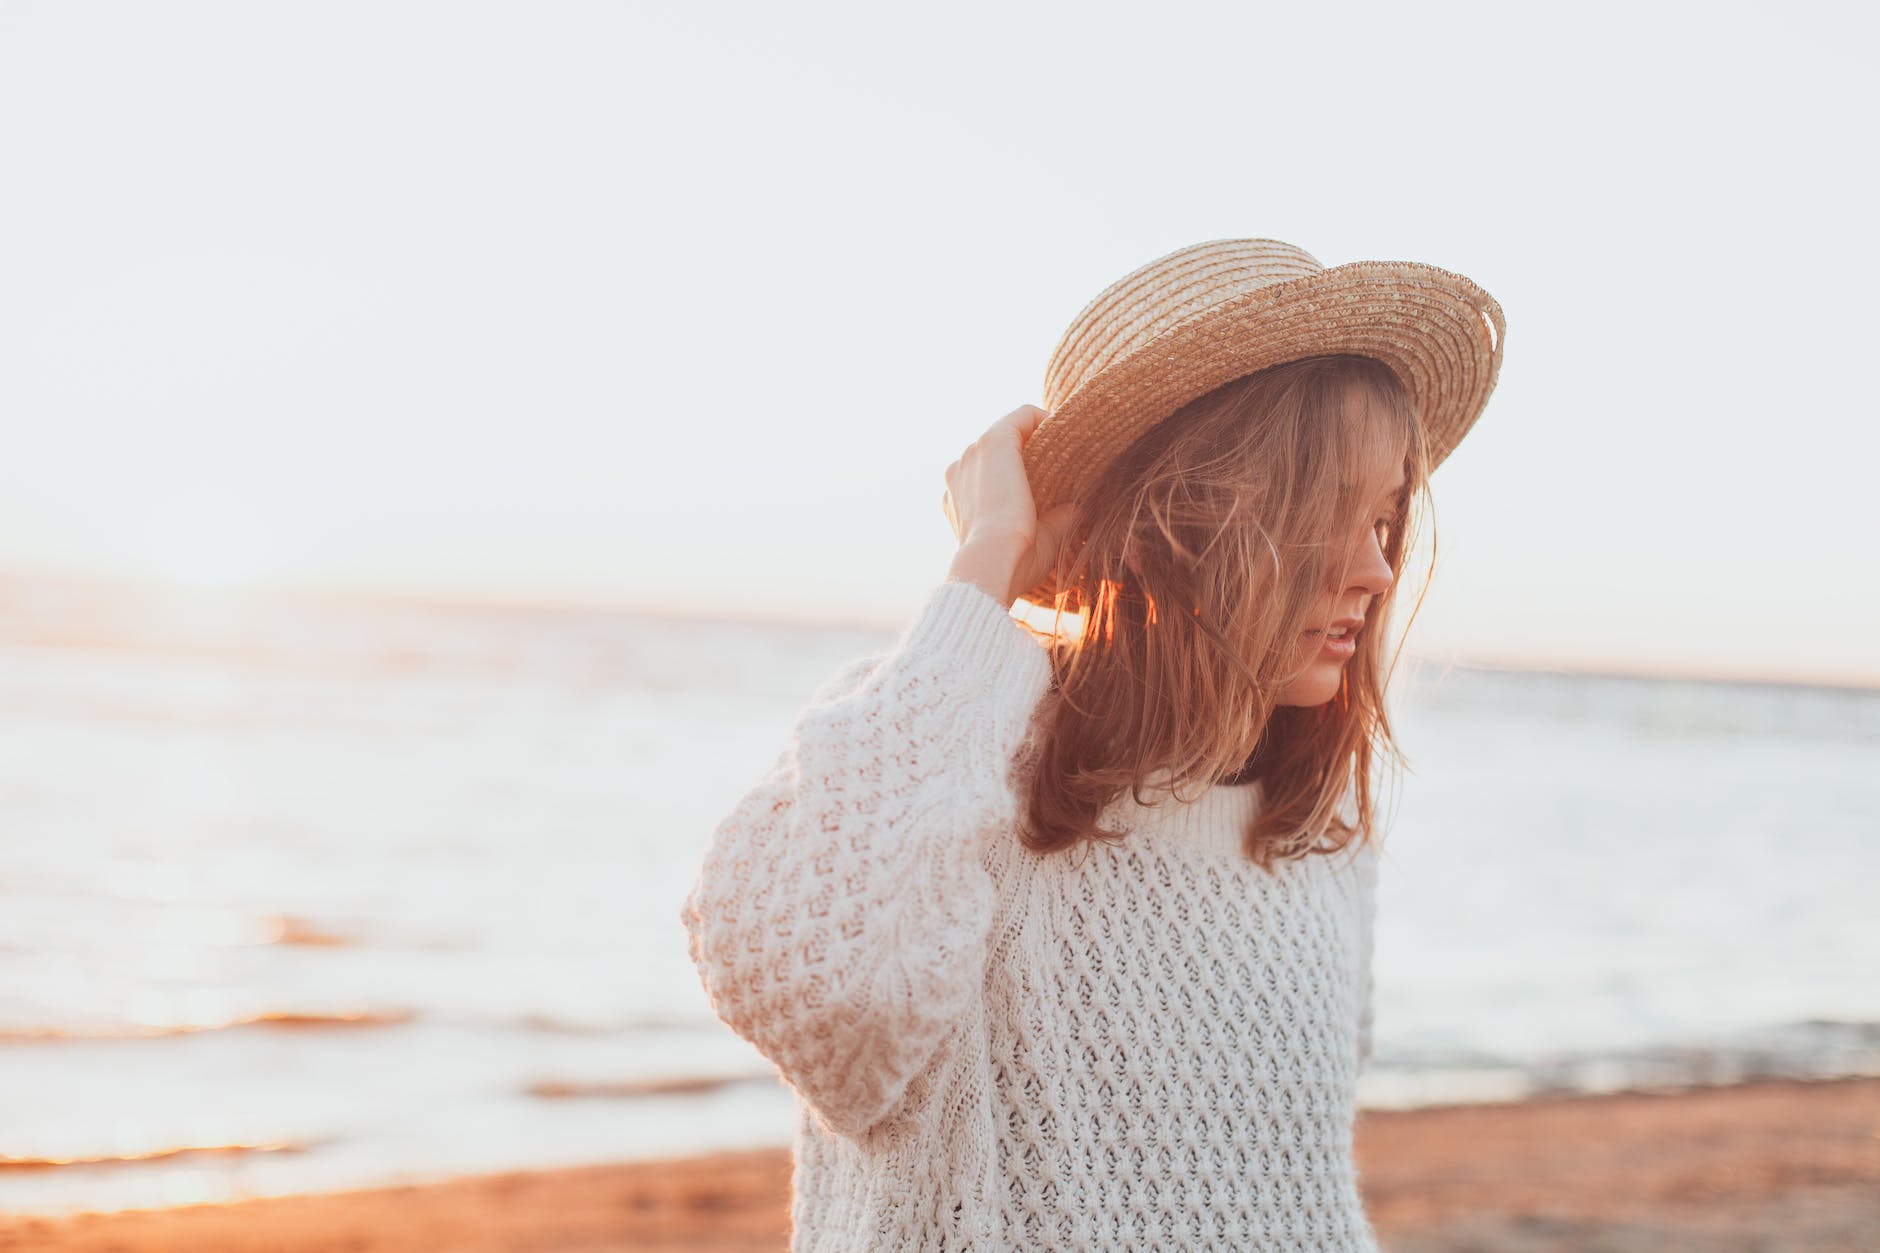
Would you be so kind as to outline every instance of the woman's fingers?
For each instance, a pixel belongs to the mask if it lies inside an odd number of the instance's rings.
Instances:
[[[1020,453],[1025,443],[1049,413],[1036,405],[1025,404],[998,419],[954,461],[946,467],[942,507],[957,538],[963,542],[972,534],[1007,537],[1028,545],[1035,540],[1037,517]]]
[[[1077,517],[1071,505],[1061,504],[1039,517],[1021,456],[1024,445],[1050,413],[1037,405],[1021,405],[998,420],[946,467],[942,509],[963,549],[969,539],[984,539],[991,547],[980,545],[977,560],[1003,563],[1007,547],[1021,591],[1047,573]],[[986,585],[1006,586],[1003,568]]]
[[[1019,434],[1021,445],[1045,418],[1049,416],[1047,411],[1035,405],[1026,404],[1019,407],[1002,419],[1000,425],[1011,425]]]

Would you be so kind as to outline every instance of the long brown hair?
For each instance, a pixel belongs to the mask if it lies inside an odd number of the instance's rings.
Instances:
[[[1411,395],[1386,365],[1367,357],[1328,354],[1276,366],[1223,385],[1153,427],[1109,466],[1080,501],[1075,534],[1060,552],[1051,687],[1045,699],[1020,838],[1035,852],[1056,852],[1089,840],[1123,838],[1096,822],[1106,806],[1129,790],[1141,804],[1150,785],[1195,791],[1212,784],[1259,784],[1262,804],[1243,840],[1247,857],[1270,871],[1279,860],[1340,851],[1357,838],[1372,839],[1375,817],[1371,771],[1375,755],[1389,753],[1401,764],[1385,711],[1384,629],[1400,580],[1373,601],[1335,697],[1320,706],[1279,705],[1282,689],[1301,672],[1296,644],[1304,630],[1322,626],[1329,596],[1348,587],[1353,524],[1403,469],[1405,482],[1381,548],[1398,575],[1413,544],[1411,516],[1428,510],[1427,457]],[[1355,798],[1355,823],[1340,812]]]

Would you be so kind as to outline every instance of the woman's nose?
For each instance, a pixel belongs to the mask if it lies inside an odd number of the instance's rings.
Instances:
[[[1347,581],[1351,588],[1360,589],[1372,596],[1380,596],[1389,589],[1394,581],[1394,572],[1384,553],[1376,532],[1372,530],[1358,548]]]

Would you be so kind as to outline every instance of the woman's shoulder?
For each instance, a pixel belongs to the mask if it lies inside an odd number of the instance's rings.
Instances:
[[[1036,634],[976,584],[950,580],[934,586],[890,645],[869,651],[846,662],[812,691],[810,706],[830,705],[852,696],[890,666],[959,685],[956,695],[977,695],[1001,705],[1029,711],[1048,687],[1052,671],[1048,649]]]

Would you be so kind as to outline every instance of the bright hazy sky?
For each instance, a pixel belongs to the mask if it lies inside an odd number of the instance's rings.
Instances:
[[[1201,239],[1268,235],[1300,244],[1328,266],[1361,259],[1422,260],[1469,275],[1501,300],[1510,326],[1501,383],[1480,423],[1434,479],[1441,558],[1410,651],[1465,662],[1880,681],[1880,421],[1868,368],[1880,335],[1873,8],[1857,5],[1636,4],[668,5],[613,3],[0,4],[0,397],[9,438],[0,466],[0,569],[151,574],[214,584],[250,580],[758,616],[904,620],[944,572],[955,542],[940,506],[944,467],[995,418],[1041,396],[1043,365],[1065,325],[1104,285],[1146,261]]]

